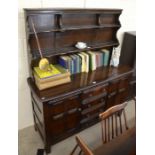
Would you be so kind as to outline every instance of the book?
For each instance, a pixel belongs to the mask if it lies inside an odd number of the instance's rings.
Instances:
[[[105,66],[107,66],[109,62],[109,58],[110,54],[109,50],[105,49],[103,49],[100,51],[104,53],[104,57],[103,64]]]
[[[37,80],[37,83],[44,83],[53,81],[64,78],[69,77],[70,77],[71,74],[70,73],[67,69],[64,68],[60,65],[55,65],[55,67],[62,73],[60,75],[46,78],[39,78],[39,77],[34,71],[34,77],[36,82]]]
[[[96,68],[100,67],[99,66],[99,62],[100,64],[99,60],[100,61],[98,52],[94,52],[96,59]]]
[[[34,67],[34,71],[39,77],[40,78],[46,78],[56,76],[61,74],[61,73],[57,68],[56,69],[54,65],[51,64],[49,65],[51,69],[50,71],[44,71],[42,70],[38,67]]]
[[[66,56],[59,56],[59,60],[58,60],[60,65],[67,69],[69,69],[69,64],[68,60]]]
[[[80,64],[79,59],[80,59],[78,55],[74,54],[72,55],[75,57],[76,63],[76,73],[79,73],[80,71],[80,65],[79,62]]]
[[[85,57],[85,72],[89,72],[89,55],[85,52],[81,52]]]
[[[72,59],[73,63],[72,64],[73,74],[77,73],[77,61],[75,56],[74,55],[70,55],[70,56]]]
[[[80,56],[81,60],[81,72],[85,72],[85,60],[84,55],[83,55],[80,53],[77,54]]]
[[[36,81],[35,80],[36,85],[40,91],[41,90],[42,90],[52,87],[63,84],[71,82],[71,81],[70,77],[66,77],[68,78],[64,78],[57,80],[53,81],[44,83],[39,83]]]
[[[90,66],[90,70],[92,70],[92,71],[96,69],[96,57],[95,53],[94,53],[91,51],[86,52],[90,54],[90,59],[91,57],[90,61],[90,65],[88,66]]]
[[[71,57],[66,55],[67,56],[60,56],[59,59],[59,64],[66,68],[67,69],[69,69],[70,73],[73,74],[73,69],[74,71],[73,66],[73,61]]]

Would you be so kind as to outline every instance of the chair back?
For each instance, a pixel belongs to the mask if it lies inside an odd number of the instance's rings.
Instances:
[[[125,129],[124,131],[128,129],[128,127],[126,117],[125,108],[127,104],[127,102],[122,103],[124,104],[120,104],[112,107],[108,109],[104,112],[99,115],[99,116],[101,120],[102,137],[103,144],[104,143],[106,143],[123,133],[122,117],[123,118],[124,118]]]

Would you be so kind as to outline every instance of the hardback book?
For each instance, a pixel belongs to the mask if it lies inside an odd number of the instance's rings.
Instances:
[[[74,62],[72,64],[73,74],[77,73],[77,62],[76,58],[73,54],[69,56],[72,58],[72,62]]]
[[[34,67],[34,71],[39,78],[47,78],[59,75],[62,73],[53,65],[51,64],[49,65],[51,70],[47,71],[44,71],[42,70],[38,67]]]
[[[79,61],[78,65],[79,67],[79,73],[82,72],[82,59],[77,53],[76,55]]]
[[[89,54],[90,61],[90,65],[88,66],[90,66],[90,70],[92,70],[92,71],[96,69],[96,57],[95,53],[94,53],[91,51],[86,52]]]
[[[70,73],[73,74],[73,61],[71,57],[66,55],[64,56],[60,56],[59,59],[59,64],[66,68],[67,69],[69,69]]]
[[[100,51],[104,53],[104,60],[103,65],[106,66],[108,65],[110,53],[109,50],[105,49],[103,49]]]
[[[95,53],[96,61],[96,68],[98,68],[100,63],[99,53],[97,52],[93,52]]]
[[[71,82],[71,80],[70,76],[68,77],[59,79],[54,81],[43,83],[39,83],[36,81],[35,80],[36,85],[40,91],[41,90],[42,90],[52,87],[63,84]]]
[[[74,54],[72,55],[75,57],[76,63],[76,73],[80,73],[80,59],[78,55]]]
[[[69,65],[68,58],[65,56],[60,56],[59,59],[59,64],[64,67],[64,68],[69,69]]]
[[[56,76],[45,78],[39,78],[39,77],[34,71],[34,76],[36,82],[37,80],[37,83],[44,83],[53,81],[64,78],[69,77],[70,77],[71,73],[66,69],[64,68],[60,65],[54,65],[56,69],[57,68],[61,73],[61,74]]]
[[[77,54],[80,56],[81,60],[81,72],[85,72],[85,60],[84,55],[83,55],[80,53]]]
[[[85,72],[89,72],[89,55],[85,52],[81,52],[85,57]]]

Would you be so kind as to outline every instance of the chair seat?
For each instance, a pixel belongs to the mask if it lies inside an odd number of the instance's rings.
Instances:
[[[128,130],[121,135],[107,143],[106,143],[99,147],[95,150],[92,152],[96,155],[135,155],[136,153],[136,128],[134,128],[136,127],[132,128]]]

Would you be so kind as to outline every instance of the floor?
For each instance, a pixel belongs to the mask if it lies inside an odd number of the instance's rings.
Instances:
[[[30,127],[29,127],[19,131],[19,136],[18,134],[19,140],[19,145],[18,149],[19,155],[36,155],[37,153],[37,149],[42,148],[44,146],[42,141],[38,133],[36,132],[35,131],[33,126],[32,126]],[[99,143],[102,141],[100,140],[101,134],[101,128],[100,123],[99,123],[77,134],[88,144],[89,144],[90,147],[94,148],[99,145]],[[74,135],[52,146],[51,151],[51,153],[47,155],[69,155],[69,154],[75,145],[75,135]],[[132,101],[130,101],[127,106],[126,109],[127,118],[129,123],[129,127],[131,127],[135,125],[135,103]]]

